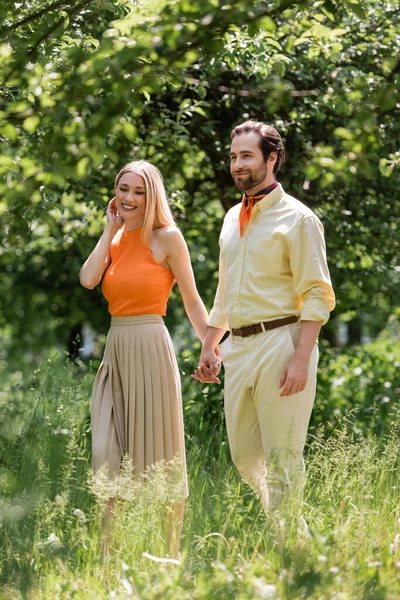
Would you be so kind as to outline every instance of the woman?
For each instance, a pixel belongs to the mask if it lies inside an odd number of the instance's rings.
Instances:
[[[81,269],[80,280],[84,288],[93,289],[102,279],[102,290],[109,303],[111,322],[103,361],[95,379],[92,398],[92,463],[95,471],[107,462],[111,476],[118,474],[123,457],[128,454],[138,475],[158,461],[170,461],[179,455],[183,469],[184,496],[187,492],[182,406],[179,374],[171,340],[162,318],[166,312],[167,301],[175,281],[179,287],[187,314],[200,339],[204,338],[207,327],[207,313],[197,291],[187,246],[182,235],[176,226],[168,204],[161,174],[155,166],[145,161],[134,161],[122,168],[116,177],[115,196],[108,204],[106,227],[99,241]],[[169,536],[169,550],[176,553],[178,549],[183,517],[184,501],[175,511],[176,526]]]

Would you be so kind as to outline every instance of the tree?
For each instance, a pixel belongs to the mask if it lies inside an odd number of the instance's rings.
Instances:
[[[1,297],[4,326],[11,323],[16,338],[33,347],[43,330],[50,340],[65,340],[88,317],[97,330],[106,329],[106,308],[98,293],[90,294],[78,285],[78,270],[102,229],[101,216],[112,193],[112,180],[120,165],[136,156],[154,161],[163,172],[176,215],[190,246],[200,292],[210,307],[216,283],[217,238],[224,211],[238,201],[226,166],[230,127],[248,116],[272,121],[284,136],[289,158],[280,178],[286,188],[323,216],[333,277],[338,295],[337,313],[348,319],[361,312],[370,313],[372,330],[381,328],[396,302],[399,203],[397,199],[399,122],[398,115],[399,54],[396,38],[400,12],[395,6],[390,12],[381,0],[328,2],[282,2],[168,1],[99,0],[90,2],[25,2],[17,15],[15,2],[1,8],[4,24],[0,52],[2,86],[0,140],[0,171],[5,177],[0,208],[3,215]],[[174,297],[170,320],[180,322],[182,308]]]

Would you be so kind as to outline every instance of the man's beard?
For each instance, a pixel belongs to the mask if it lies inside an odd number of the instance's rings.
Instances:
[[[248,175],[247,177],[237,180],[235,175],[234,178],[235,185],[239,190],[244,191],[255,188],[263,182],[267,174],[267,166],[262,165],[256,172]]]

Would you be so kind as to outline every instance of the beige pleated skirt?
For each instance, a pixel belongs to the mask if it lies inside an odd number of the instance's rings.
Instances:
[[[131,459],[135,475],[139,475],[160,461],[174,461],[181,465],[183,489],[187,496],[187,485],[181,388],[178,367],[170,336],[161,316],[155,315],[141,315],[126,317],[112,317],[103,359],[96,376],[93,388],[91,417],[92,431],[92,464],[94,471],[107,464],[111,476],[119,474],[122,460],[127,456]]]

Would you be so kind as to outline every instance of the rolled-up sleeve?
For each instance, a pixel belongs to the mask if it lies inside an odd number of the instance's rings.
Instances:
[[[219,264],[219,280],[213,307],[210,313],[208,321],[208,325],[215,328],[219,328],[227,330],[229,329],[229,325],[228,318],[224,311],[224,298],[225,286],[224,273],[223,262],[220,255]]]
[[[291,244],[290,255],[290,264],[293,277],[294,292],[303,302],[300,314],[300,320],[321,321],[323,325],[328,321],[330,312],[335,308],[335,298],[326,258],[326,251],[323,225],[316,216],[306,216],[300,223]]]

